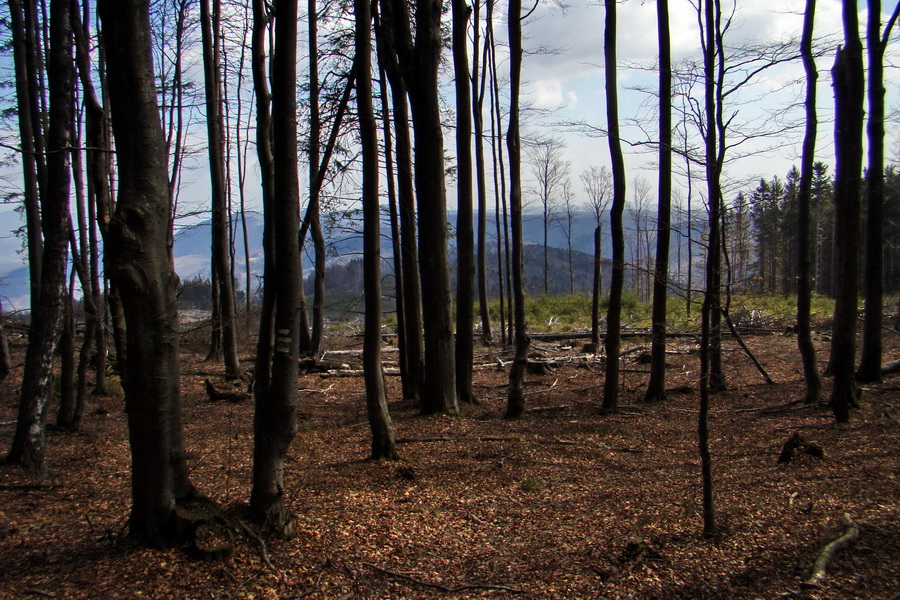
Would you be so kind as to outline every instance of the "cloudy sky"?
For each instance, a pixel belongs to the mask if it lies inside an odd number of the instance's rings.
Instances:
[[[562,138],[577,200],[584,200],[578,175],[589,166],[609,165],[607,140],[571,126],[579,122],[594,130],[605,130],[603,43],[604,7],[596,0],[542,0],[524,23],[525,46],[523,102],[540,111],[530,111],[522,131],[529,138],[552,135]],[[731,141],[740,140],[740,133],[769,127],[786,130],[780,135],[742,144],[729,151],[726,172],[730,193],[754,184],[759,177],[783,176],[798,159],[802,127],[803,72],[798,60],[765,71],[729,99],[725,115],[734,115],[735,131]],[[654,111],[656,100],[646,91],[657,88],[657,75],[653,68],[657,56],[656,3],[652,0],[624,0],[618,4],[618,36],[620,115],[626,147],[626,166],[630,184],[637,175],[655,183],[654,152],[641,144],[655,138]],[[741,0],[724,41],[730,50],[789,42],[794,49],[802,23],[803,0],[781,0],[773,10],[772,3],[759,0]],[[816,35],[823,53],[819,60],[818,104],[820,118],[817,159],[833,164],[831,109],[833,102],[829,72],[840,30],[840,3],[836,0],[819,0],[816,15]],[[695,8],[689,0],[670,0],[673,58],[678,65],[700,60],[699,30]],[[184,174],[183,201],[198,208],[208,206],[209,191],[205,157],[202,153],[195,158],[196,167]],[[897,72],[889,66],[886,71],[888,112],[897,107]],[[499,42],[506,40],[505,2],[496,6],[495,31]],[[21,175],[7,169],[3,173],[5,191],[20,184]],[[897,144],[888,122],[887,156],[897,156]],[[246,188],[251,199],[258,197],[258,182],[249,181]],[[455,203],[454,181],[448,179],[448,200],[451,209]],[[448,130],[444,141],[449,155],[453,153],[453,132]],[[447,77],[444,88],[445,101],[452,102],[452,83]],[[204,144],[204,128],[195,128],[196,143]],[[861,5],[860,22],[864,29],[867,14]],[[501,75],[508,72],[508,62],[500,63]],[[305,35],[305,23],[300,23],[301,38]],[[301,177],[305,177],[306,167],[300,166]],[[306,42],[300,40],[301,56]],[[893,51],[889,44],[888,64]],[[447,72],[452,70],[447,56]]]
[[[525,57],[526,101],[551,112],[531,121],[526,131],[533,135],[562,134],[576,183],[578,174],[591,165],[609,165],[606,139],[568,131],[558,125],[570,122],[585,122],[597,128],[605,128],[604,78],[602,53],[604,14],[602,3],[577,0],[564,8],[542,3],[525,24]],[[726,175],[734,192],[761,177],[782,176],[798,160],[802,130],[802,103],[805,81],[799,60],[765,70],[726,103],[725,116],[733,115],[743,131],[766,127],[785,129],[783,134],[743,144],[728,153]],[[658,85],[657,74],[651,70],[657,56],[656,3],[651,0],[629,0],[618,5],[619,106],[624,140],[635,144],[654,138],[653,111],[656,100],[642,90],[655,90]],[[724,44],[731,50],[799,40],[804,0],[786,0],[776,4],[755,0],[739,2]],[[833,95],[830,85],[830,69],[841,30],[840,2],[834,0],[819,0],[816,15],[816,36],[823,55],[817,59],[819,121],[817,159],[833,165],[832,128]],[[695,8],[689,0],[670,0],[673,62],[700,61],[700,35]],[[630,182],[637,175],[655,182],[654,157],[651,149],[626,145],[626,166]],[[896,107],[897,97],[896,73],[891,67],[890,49],[886,77],[888,111]],[[888,122],[887,156],[896,156],[897,141],[892,139]],[[554,53],[529,54],[529,50],[544,47],[557,49]],[[864,30],[867,14],[861,6],[860,23]],[[740,139],[740,130],[731,141]],[[728,1],[722,10],[730,10]]]

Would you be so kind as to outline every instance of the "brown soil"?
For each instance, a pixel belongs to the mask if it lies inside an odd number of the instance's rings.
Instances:
[[[773,333],[747,339],[777,383],[767,386],[735,344],[726,341],[726,370],[731,389],[714,397],[711,421],[716,503],[722,534],[708,540],[701,536],[699,465],[696,438],[698,361],[693,340],[678,339],[671,344],[668,402],[650,406],[640,403],[647,370],[637,351],[625,358],[623,408],[618,414],[599,415],[602,364],[554,344],[534,344],[548,357],[563,361],[553,373],[530,377],[527,390],[528,413],[519,421],[503,420],[507,372],[492,366],[476,372],[477,406],[465,406],[461,418],[419,416],[414,406],[391,402],[402,461],[367,462],[368,438],[361,378],[326,378],[309,374],[300,381],[303,420],[288,460],[288,504],[298,517],[298,535],[292,541],[265,540],[269,569],[256,539],[239,532],[233,557],[220,562],[199,562],[180,549],[163,551],[140,548],[128,541],[129,455],[121,394],[96,399],[81,434],[48,433],[49,480],[33,479],[9,464],[0,466],[0,598],[617,598],[893,598],[900,590],[900,389],[897,377],[865,388],[862,405],[848,426],[836,426],[827,407],[796,404],[804,392],[795,338]],[[183,369],[184,416],[192,479],[199,489],[236,517],[244,516],[251,472],[252,403],[207,402],[203,379],[222,385],[221,368],[201,361],[205,348],[199,339],[185,341]],[[823,546],[836,537],[845,511],[860,525],[859,541],[836,556],[820,589],[799,592]],[[1,387],[0,444],[9,448],[22,365]],[[824,447],[823,459],[803,454],[788,464],[777,463],[783,445],[795,431]],[[886,332],[887,357],[897,357],[900,339]],[[496,362],[497,352],[480,348],[478,362]],[[398,377],[388,377],[390,398],[399,398]],[[827,343],[819,339],[820,359],[827,360]],[[13,349],[21,364],[22,340]]]

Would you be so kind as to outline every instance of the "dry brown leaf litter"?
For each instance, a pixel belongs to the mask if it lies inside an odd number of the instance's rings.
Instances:
[[[711,423],[718,515],[724,533],[709,541],[700,536],[699,461],[696,448],[696,392],[671,393],[665,405],[640,404],[646,375],[636,353],[625,360],[623,407],[618,415],[598,415],[602,369],[550,344],[539,345],[546,356],[568,358],[551,374],[531,377],[526,392],[530,411],[520,422],[502,420],[507,372],[490,368],[476,371],[475,390],[483,402],[463,408],[463,417],[419,417],[414,406],[391,402],[402,461],[370,463],[361,378],[304,377],[300,382],[302,423],[287,464],[288,502],[299,518],[296,540],[265,542],[274,571],[265,566],[257,541],[241,534],[233,557],[221,563],[196,562],[180,550],[156,551],[132,546],[125,536],[129,497],[129,460],[121,395],[97,398],[82,434],[49,433],[50,480],[33,479],[12,466],[0,466],[0,598],[570,598],[775,598],[800,588],[821,548],[839,533],[839,518],[847,511],[861,527],[860,539],[831,563],[823,588],[804,593],[806,598],[891,598],[900,591],[900,378],[865,388],[863,405],[848,426],[835,426],[827,408],[796,406],[803,392],[795,338],[772,334],[748,339],[777,384],[769,387],[732,343],[727,343],[726,368],[731,390],[715,397]],[[244,517],[251,469],[252,404],[207,403],[203,378],[221,382],[221,369],[201,361],[203,344],[188,340],[183,365],[184,418],[192,478],[199,489],[238,517]],[[672,345],[683,352],[669,356],[668,388],[696,387],[697,357],[681,339]],[[802,455],[787,465],[776,464],[782,445],[796,430],[825,446],[824,460]],[[14,420],[19,369],[4,385],[0,423]],[[888,357],[897,353],[899,340],[887,333]],[[390,398],[399,398],[398,378],[388,377]],[[5,424],[0,436],[7,449],[14,427]],[[820,360],[827,360],[827,345],[820,344]]]

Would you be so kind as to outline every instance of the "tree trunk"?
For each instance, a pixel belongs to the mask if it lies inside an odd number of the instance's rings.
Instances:
[[[479,52],[483,52],[486,60],[487,44],[480,50],[480,0],[473,3],[473,56],[470,80],[472,88],[473,118],[475,145],[475,166],[478,209],[477,236],[477,280],[480,315],[482,330],[482,339],[485,344],[490,344],[493,340],[489,311],[489,302],[487,278],[487,201],[483,123],[483,108],[487,75],[487,69],[479,70]]]
[[[319,159],[321,138],[320,129],[318,57],[318,25],[316,0],[308,0],[307,10],[309,27],[308,36],[310,125],[309,140],[309,206],[311,211],[311,231],[314,249],[314,279],[312,327],[309,354],[315,358],[320,358],[324,349],[324,307],[326,250],[324,237],[321,230],[320,213]]]
[[[812,341],[810,317],[811,289],[810,205],[816,135],[817,131],[816,100],[816,83],[818,75],[812,50],[814,26],[815,0],[807,0],[804,16],[804,24],[801,45],[801,52],[807,84],[805,103],[806,119],[806,126],[801,159],[801,174],[798,199],[798,235],[797,244],[798,266],[797,318],[798,334],[798,348],[801,355],[806,385],[805,403],[810,404],[818,403],[821,399],[822,387],[816,357],[815,347]]]
[[[835,92],[835,180],[834,184],[836,292],[830,369],[834,379],[831,404],[836,421],[840,423],[849,421],[850,408],[858,404],[858,394],[854,374],[856,343],[858,265],[859,261],[860,179],[862,167],[862,155],[864,84],[862,49],[858,31],[857,4],[851,0],[843,0],[844,47],[838,49],[832,72],[833,85]]]
[[[374,113],[371,85],[371,17],[369,0],[354,0],[356,66],[357,72],[357,100],[363,163],[362,196],[364,227],[364,267],[365,327],[363,359],[367,412],[372,435],[371,459],[396,459],[396,453],[393,426],[388,412],[381,359],[381,329],[382,313],[380,257],[380,213],[378,187],[378,153],[377,126]]]
[[[378,57],[384,67],[390,83],[392,104],[394,109],[394,129],[396,137],[396,167],[400,225],[400,236],[403,288],[402,300],[404,308],[408,378],[404,383],[405,399],[420,402],[424,381],[424,355],[421,292],[416,234],[415,202],[408,106],[406,87],[395,52],[392,5],[390,1],[383,1],[379,3],[382,9],[383,21],[379,22],[376,32],[378,39]]]
[[[658,33],[660,57],[660,112],[659,187],[657,237],[653,290],[652,323],[651,372],[645,397],[646,402],[662,401],[666,399],[665,387],[666,311],[668,286],[672,180],[672,81],[668,7],[668,0],[657,0]]]
[[[617,73],[616,54],[616,2],[605,2],[606,13],[604,43],[605,82],[608,126],[609,131],[608,140],[612,164],[613,182],[613,199],[611,209],[612,257],[612,272],[607,317],[607,334],[605,340],[606,362],[602,407],[604,411],[615,411],[618,407],[619,360],[622,302],[622,295],[624,283],[625,255],[625,245],[623,225],[623,215],[625,203],[626,185],[625,165],[621,147],[618,117]]]
[[[881,35],[881,0],[868,0],[867,44],[869,73],[868,96],[869,115],[868,126],[867,211],[866,217],[864,294],[865,292],[865,311],[860,363],[856,380],[863,382],[881,381],[882,345],[882,322],[884,285],[883,246],[884,180],[884,102],[883,63],[888,31],[882,41]]]
[[[50,20],[51,42],[48,58],[48,84],[50,95],[50,107],[47,144],[47,183],[41,201],[41,226],[44,236],[39,297],[37,311],[33,313],[25,361],[16,432],[6,461],[22,465],[29,471],[44,473],[44,455],[46,406],[52,391],[53,352],[58,342],[65,309],[64,297],[69,225],[69,200],[70,186],[68,150],[72,120],[72,95],[73,79],[71,45],[71,31],[68,0],[56,0],[51,3]]]
[[[8,340],[5,330],[2,307],[2,303],[0,303],[0,382],[6,379],[12,368],[11,359],[9,351]]]
[[[219,323],[221,335],[221,347],[226,379],[237,379],[242,377],[237,351],[236,320],[230,248],[229,221],[225,164],[225,124],[222,110],[221,71],[219,56],[219,41],[221,36],[219,24],[220,0],[213,0],[212,15],[209,0],[200,0],[206,106],[212,205],[212,262],[215,273],[213,280],[218,290]]]
[[[382,131],[384,139],[385,171],[386,175],[389,217],[391,233],[392,261],[394,272],[394,292],[397,323],[397,335],[398,359],[403,397],[408,399],[409,371],[407,345],[408,339],[404,300],[405,295],[403,270],[400,241],[401,238],[397,200],[390,113],[386,75],[383,64],[379,64],[379,87],[382,117]],[[373,8],[377,9],[377,4]]]
[[[23,189],[30,282],[30,298],[32,315],[36,314],[40,296],[42,240],[40,216],[39,170],[38,163],[42,158],[36,151],[43,131],[34,127],[40,124],[39,116],[31,114],[37,110],[38,89],[35,54],[34,24],[35,0],[9,0],[10,19],[15,75],[22,167],[24,183]]]
[[[467,50],[467,35],[468,9],[465,0],[452,0],[452,32],[456,103],[457,198],[458,202],[457,225],[457,288],[455,361],[456,365],[456,394],[459,402],[475,403],[472,389],[472,378],[474,335],[475,257],[474,248],[471,139],[472,135],[472,104],[470,95]]]
[[[194,495],[186,464],[179,387],[179,338],[176,296],[177,278],[168,259],[167,242],[168,216],[168,176],[166,171],[165,144],[159,119],[152,59],[148,5],[140,0],[100,0],[98,8],[103,24],[103,42],[108,49],[108,72],[113,129],[115,136],[120,176],[118,207],[110,222],[107,243],[110,277],[118,287],[127,324],[128,374],[125,392],[132,460],[132,509],[129,525],[133,536],[151,544],[164,545],[176,536],[172,518],[176,503]]]
[[[100,263],[98,225],[100,215],[110,215],[110,196],[107,158],[104,151],[109,145],[109,128],[108,115],[98,100],[93,85],[90,62],[88,37],[77,11],[71,13],[76,53],[76,61],[83,94],[85,109],[85,136],[88,148],[86,152],[87,192],[87,218],[88,240],[89,286],[82,285],[84,289],[90,288],[90,294],[86,293],[86,330],[84,343],[87,344],[89,335],[94,335],[96,347],[96,373],[95,394],[106,394],[106,339],[102,320],[106,305],[100,279]],[[93,327],[93,334],[87,331],[87,327]]]
[[[454,349],[451,308],[452,302],[447,245],[446,200],[444,185],[443,140],[438,92],[438,70],[441,47],[440,22],[440,6],[429,0],[416,0],[416,38],[413,45],[408,7],[403,1],[391,0],[394,30],[394,42],[409,94],[415,142],[415,185],[418,201],[419,265],[423,306],[429,306],[429,318],[424,321],[424,387],[422,397],[424,413],[454,413],[458,411],[456,394]]]
[[[715,36],[718,10],[714,10],[714,0],[706,0],[704,7],[705,20],[704,43],[705,115],[707,125],[706,148],[706,163],[709,205],[709,234],[706,267],[706,283],[701,314],[700,368],[700,407],[698,419],[698,442],[701,461],[703,533],[708,537],[717,532],[713,487],[712,461],[709,443],[710,434],[709,429],[710,397],[712,373],[711,362],[711,349],[714,339],[712,316],[719,310],[718,289],[719,251],[720,237],[719,228],[720,220],[719,211],[720,203],[717,185],[718,180],[716,154],[716,126],[715,66],[716,56]]]
[[[600,343],[600,300],[602,292],[602,226],[598,223],[594,230],[593,284],[592,289],[591,322],[591,344],[595,353],[599,353]]]
[[[275,272],[269,274],[274,276],[274,350],[271,355],[270,379],[262,392],[258,392],[254,425],[254,451],[253,484],[250,501],[253,517],[286,538],[293,534],[293,524],[284,504],[284,458],[297,430],[297,385],[301,322],[302,272],[300,268],[299,235],[299,180],[297,172],[296,56],[297,34],[297,1],[289,0],[275,5],[275,45],[272,55],[272,121],[260,121],[260,129],[268,129],[270,122],[279,124],[272,129],[272,188],[271,214]],[[254,62],[263,61],[266,16],[262,0],[255,0],[254,9]],[[255,77],[266,71],[257,65],[254,69]],[[260,332],[261,339],[271,331],[268,327]]]
[[[522,61],[521,0],[509,0],[507,21],[510,50],[510,88],[511,102],[507,140],[510,174],[510,202],[512,222],[512,298],[514,306],[515,356],[510,372],[506,418],[519,418],[525,410],[524,386],[530,341],[527,334],[523,269],[522,192],[521,185],[521,155],[519,121],[519,99]]]

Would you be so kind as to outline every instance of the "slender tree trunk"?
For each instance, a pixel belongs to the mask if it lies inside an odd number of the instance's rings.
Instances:
[[[42,240],[40,217],[40,199],[37,142],[42,136],[42,129],[35,130],[35,123],[40,124],[40,120],[32,113],[37,107],[38,84],[37,75],[33,70],[35,64],[34,29],[33,17],[35,0],[9,0],[10,26],[12,37],[20,143],[22,149],[21,158],[24,183],[23,190],[26,224],[26,237],[28,252],[31,312],[36,315],[40,295]]]
[[[501,339],[501,344],[505,347],[509,338],[507,334],[507,303],[511,303],[511,289],[504,284],[507,270],[504,266],[504,248],[508,250],[508,244],[505,225],[506,208],[505,197],[505,169],[502,159],[502,143],[498,143],[498,130],[502,129],[499,111],[499,101],[495,92],[497,88],[496,81],[497,74],[494,62],[495,51],[493,37],[493,0],[487,0],[485,54],[486,58],[484,68],[490,75],[489,98],[493,183],[495,198],[495,224],[497,244],[497,278],[498,284]],[[509,290],[508,299],[504,297],[504,289]]]
[[[832,72],[833,85],[835,92],[835,146],[836,150],[835,177],[835,238],[836,292],[830,369],[834,379],[831,402],[836,421],[840,423],[849,421],[850,409],[858,404],[858,394],[854,374],[854,366],[856,350],[857,294],[859,259],[860,182],[862,167],[862,155],[864,84],[862,49],[858,29],[857,4],[851,0],[843,0],[844,47],[838,49]]]
[[[0,304],[0,382],[6,379],[12,369],[11,357],[9,351],[8,340],[5,328],[2,308],[2,304]]]
[[[378,3],[382,10],[383,19],[376,30],[378,38],[378,57],[384,67],[390,83],[392,104],[394,109],[394,129],[396,137],[396,167],[400,225],[401,260],[402,264],[404,317],[405,322],[407,364],[408,372],[404,387],[406,400],[421,402],[424,383],[424,351],[421,292],[419,273],[416,217],[409,115],[406,87],[395,52],[392,5],[391,1],[383,1]]]
[[[485,344],[490,344],[493,340],[489,309],[489,300],[487,278],[487,201],[483,123],[483,108],[488,71],[479,69],[479,52],[484,53],[486,62],[487,44],[480,50],[480,0],[473,2],[473,55],[470,81],[472,86],[473,120],[475,144],[475,166],[478,209],[477,236],[477,280],[480,315],[482,330],[482,339]]]
[[[869,115],[868,126],[867,206],[865,246],[865,311],[860,363],[856,379],[863,382],[881,381],[882,345],[882,315],[884,307],[883,223],[884,203],[884,103],[883,62],[890,26],[881,38],[881,0],[868,0],[867,46],[869,71],[868,96]]]
[[[814,28],[815,0],[807,0],[804,16],[804,24],[801,45],[801,52],[807,84],[805,103],[806,119],[806,126],[801,159],[801,173],[798,198],[798,233],[797,244],[798,266],[797,318],[798,332],[798,348],[801,355],[806,385],[805,403],[810,404],[820,402],[822,393],[822,385],[817,363],[815,346],[812,341],[810,317],[811,289],[810,207],[814,157],[817,128],[816,103],[816,83],[818,75],[812,50],[812,43]]]
[[[494,101],[493,86],[491,86],[490,98],[491,106],[491,140],[493,171],[493,178],[495,198],[495,227],[497,244],[496,248],[497,256],[497,276],[500,318],[501,343],[505,348],[507,344],[506,312],[506,300],[504,292],[505,286],[504,281],[506,270],[504,266],[504,234],[501,204],[503,200],[500,190],[500,174],[498,168],[497,141],[496,126],[493,107]]]
[[[398,349],[398,359],[401,376],[401,384],[404,398],[409,398],[409,369],[407,344],[408,340],[407,323],[404,304],[405,296],[400,229],[393,155],[393,146],[391,130],[391,121],[386,74],[382,64],[379,70],[379,88],[382,113],[382,121],[384,141],[385,169],[387,183],[389,216],[391,232],[392,258],[394,273],[394,283],[395,307],[397,319]]]
[[[54,387],[58,387],[59,407],[56,420],[56,426],[61,429],[71,430],[74,419],[76,401],[75,396],[76,367],[75,354],[75,324],[73,295],[74,289],[73,274],[70,278],[70,284],[65,292],[63,324],[59,343],[56,351],[60,358],[60,367],[58,376],[55,378]]]
[[[87,192],[87,217],[90,294],[84,294],[93,301],[93,306],[86,304],[89,319],[93,313],[93,335],[96,341],[96,373],[95,394],[106,394],[106,361],[107,346],[102,317],[105,313],[106,305],[100,279],[100,262],[98,232],[98,223],[100,215],[108,216],[110,211],[110,194],[107,158],[104,151],[108,147],[109,133],[108,115],[96,96],[91,75],[88,35],[77,11],[71,13],[76,53],[76,61],[83,94],[85,109],[85,135],[88,148],[86,152]],[[86,323],[85,344],[89,334]]]
[[[713,489],[712,459],[709,442],[710,438],[709,423],[711,382],[712,376],[711,357],[714,334],[712,321],[713,313],[719,311],[718,292],[719,247],[720,241],[719,227],[720,223],[719,209],[720,205],[717,187],[716,135],[715,66],[716,55],[715,34],[716,23],[715,19],[714,0],[706,0],[704,6],[704,43],[705,115],[707,125],[706,148],[706,160],[709,206],[709,234],[706,267],[706,283],[701,314],[700,368],[700,407],[698,421],[698,443],[701,462],[703,533],[707,536],[715,535],[717,529]]]
[[[209,0],[200,0],[201,26],[203,41],[204,72],[212,206],[212,251],[214,274],[213,283],[217,286],[222,355],[224,359],[226,379],[237,379],[242,377],[237,352],[236,319],[232,272],[232,260],[229,250],[229,224],[230,220],[227,198],[227,185],[225,167],[225,127],[222,109],[221,72],[219,56],[219,41],[221,36],[219,24],[219,0],[214,0],[211,14]]]
[[[33,314],[25,360],[16,431],[7,460],[38,473],[44,473],[45,431],[46,407],[52,391],[53,354],[58,342],[65,311],[65,282],[69,225],[69,200],[70,186],[68,149],[72,122],[72,96],[73,78],[71,44],[71,31],[68,0],[54,0],[51,4],[50,24],[51,30],[51,43],[48,55],[48,85],[51,99],[47,140],[47,182],[41,201],[41,226],[44,236],[38,309]]]
[[[519,101],[522,59],[521,0],[510,0],[508,6],[508,35],[510,47],[510,94],[511,98],[509,124],[507,135],[510,173],[510,200],[512,223],[512,271],[513,281],[512,292],[514,308],[515,343],[515,357],[510,372],[506,418],[519,418],[525,410],[524,386],[530,341],[527,334],[523,266],[522,196],[521,181],[521,155],[519,121]]]
[[[672,82],[668,5],[668,0],[657,0],[657,14],[660,60],[660,117],[659,121],[660,141],[659,155],[658,214],[655,267],[653,285],[651,371],[645,401],[650,402],[665,400],[666,334],[666,316],[668,285],[672,181]]]
[[[310,191],[309,206],[312,211],[311,218],[311,231],[314,249],[314,267],[313,316],[309,355],[319,358],[324,350],[324,305],[325,283],[326,249],[320,221],[320,188],[318,184],[319,174],[319,150],[321,141],[320,126],[318,56],[318,25],[316,0],[308,0],[308,21],[309,25],[308,40],[310,104],[309,161],[309,179]]]
[[[713,28],[714,51],[711,58],[715,64],[716,74],[712,80],[714,110],[707,114],[710,131],[715,127],[716,135],[708,135],[707,150],[713,158],[712,168],[707,166],[707,188],[711,206],[709,217],[711,233],[713,217],[718,220],[717,229],[721,232],[724,221],[724,206],[721,188],[721,175],[724,165],[725,147],[725,124],[723,116],[724,104],[725,52],[721,22],[720,0],[713,0],[714,18],[707,26]],[[722,247],[720,239],[717,244],[710,244],[709,251],[712,255],[715,267],[712,273],[713,310],[710,314],[710,340],[709,357],[710,363],[709,386],[711,392],[718,392],[727,389],[722,360],[722,304],[721,300],[722,276]]]
[[[300,267],[299,228],[299,196],[296,93],[297,1],[289,0],[275,5],[275,46],[272,55],[272,122],[279,125],[272,130],[273,181],[272,216],[276,272],[274,289],[275,299],[274,325],[275,337],[270,370],[271,376],[264,399],[258,395],[254,427],[254,459],[251,510],[256,519],[286,538],[293,535],[293,521],[284,504],[284,459],[297,430],[297,384],[301,329],[300,315],[303,281]],[[254,19],[264,19],[264,7],[255,8]],[[255,47],[254,56],[258,52],[262,52],[262,47]]]
[[[626,185],[625,168],[619,133],[618,110],[616,47],[617,32],[616,13],[616,3],[608,0],[605,4],[606,13],[604,43],[605,81],[606,92],[607,118],[609,132],[608,139],[612,165],[613,183],[613,197],[611,210],[612,256],[613,265],[607,314],[607,334],[605,339],[606,365],[602,407],[604,411],[614,411],[618,409],[619,359],[622,302],[625,262],[625,245],[623,225],[623,215],[625,203]]]
[[[468,9],[465,0],[452,0],[452,27],[454,72],[455,76],[456,106],[457,198],[458,202],[457,225],[457,288],[455,361],[456,365],[456,394],[459,402],[475,403],[472,387],[474,332],[475,262],[473,220],[472,167],[471,145],[472,137],[472,104],[470,95],[467,50]]]
[[[600,344],[600,300],[602,293],[602,228],[599,222],[600,218],[598,215],[598,223],[594,230],[593,284],[592,289],[591,324],[591,343],[594,353],[599,352]]]
[[[377,126],[374,113],[371,85],[371,17],[369,0],[355,0],[354,4],[357,83],[357,101],[363,164],[362,196],[364,225],[364,267],[365,327],[363,359],[367,412],[372,435],[371,459],[396,459],[396,453],[393,426],[388,412],[381,359],[381,328],[382,314],[380,257],[380,213],[378,187],[378,153]]]
[[[120,175],[119,202],[110,224],[107,245],[111,278],[119,290],[127,322],[128,376],[125,391],[132,459],[132,509],[129,524],[133,536],[153,545],[164,545],[175,537],[173,513],[176,503],[195,494],[189,480],[185,456],[179,388],[178,323],[176,296],[177,278],[168,259],[167,244],[169,183],[166,170],[165,143],[159,119],[151,54],[150,24],[147,4],[138,0],[100,0],[98,7],[103,23],[103,43],[108,49],[109,88]]]

